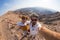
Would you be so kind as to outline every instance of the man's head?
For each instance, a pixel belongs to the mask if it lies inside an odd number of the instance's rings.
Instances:
[[[38,22],[39,16],[36,14],[35,14],[31,15],[30,19],[31,17],[31,22],[36,24],[37,20]]]

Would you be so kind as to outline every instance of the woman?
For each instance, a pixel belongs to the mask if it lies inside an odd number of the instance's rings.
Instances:
[[[17,25],[19,28],[20,29],[23,31],[23,37],[21,39],[25,37],[27,34],[28,33],[27,30],[29,30],[29,26],[27,25],[31,22],[27,20],[29,19],[28,16],[23,15],[21,18],[22,20],[21,21],[17,23]]]

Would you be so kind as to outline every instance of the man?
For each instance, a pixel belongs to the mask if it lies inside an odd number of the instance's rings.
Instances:
[[[37,34],[39,29],[41,26],[41,25],[38,20],[38,16],[36,15],[37,16],[33,15],[31,17],[30,29],[30,34],[32,35],[36,35]]]
[[[53,40],[53,38],[59,39],[60,40],[60,33],[55,32],[50,30],[45,27],[41,27],[43,26],[40,24],[38,19],[39,19],[38,15],[32,14],[34,15],[31,15],[30,19],[31,17],[31,21],[29,25],[30,27],[30,36],[31,34],[34,38],[38,33],[38,31],[44,32],[41,34],[45,34],[46,35],[47,34],[49,36],[54,37],[49,39],[52,40]],[[46,36],[45,35],[45,37],[46,37]],[[48,37],[47,38],[48,40]]]
[[[31,15],[30,19],[31,17],[31,21],[29,25],[30,27],[30,38],[31,36],[33,40],[34,39],[38,33],[40,28],[42,27],[40,23],[39,24],[38,15],[32,14],[34,15]]]

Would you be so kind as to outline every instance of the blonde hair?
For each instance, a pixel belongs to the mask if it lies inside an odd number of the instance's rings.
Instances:
[[[22,15],[21,19],[24,18],[26,18],[26,20],[29,20],[29,16],[25,15]]]

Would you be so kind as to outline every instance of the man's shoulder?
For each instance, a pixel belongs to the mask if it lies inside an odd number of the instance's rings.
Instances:
[[[41,25],[41,23],[39,22],[36,23],[39,25]]]
[[[39,22],[37,22],[37,26],[40,27],[43,25]]]

